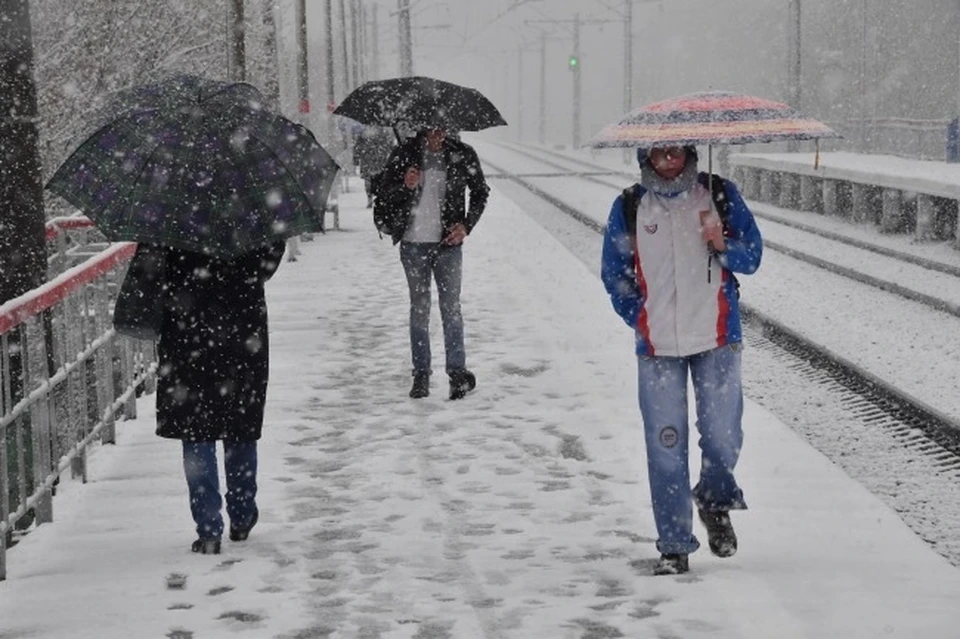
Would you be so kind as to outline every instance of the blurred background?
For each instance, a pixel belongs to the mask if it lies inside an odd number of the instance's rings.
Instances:
[[[40,116],[40,149],[45,177],[64,158],[82,125],[110,92],[170,70],[225,76],[231,75],[231,12],[242,11],[243,77],[279,100],[284,110],[310,122],[327,144],[337,145],[337,132],[328,110],[361,81],[410,73],[434,76],[479,88],[496,103],[511,126],[491,133],[514,140],[568,146],[584,142],[606,124],[618,120],[629,107],[698,90],[727,89],[783,100],[843,132],[845,139],[828,147],[929,159],[946,159],[948,123],[960,113],[960,0],[483,0],[71,0],[30,1]],[[307,57],[300,56],[298,32],[305,25]]]

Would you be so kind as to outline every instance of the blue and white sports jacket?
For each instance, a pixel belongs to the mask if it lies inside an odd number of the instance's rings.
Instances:
[[[742,340],[737,284],[731,273],[753,274],[759,267],[762,253],[762,238],[753,216],[733,183],[725,179],[724,188],[729,208],[729,216],[725,225],[726,249],[723,253],[712,253],[702,239],[700,211],[716,211],[710,192],[699,180],[690,190],[674,196],[661,195],[638,186],[639,201],[635,235],[629,232],[624,214],[624,199],[622,195],[614,201],[605,230],[602,259],[601,277],[615,310],[636,333],[637,355],[685,357]]]

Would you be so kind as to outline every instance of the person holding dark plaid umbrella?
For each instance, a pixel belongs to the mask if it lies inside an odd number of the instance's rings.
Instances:
[[[59,169],[47,187],[84,211],[109,239],[139,242],[115,309],[114,324],[119,332],[158,340],[157,435],[182,441],[184,469],[197,536],[191,551],[218,555],[224,530],[216,442],[223,444],[229,539],[243,542],[257,523],[257,441],[261,438],[269,368],[268,319],[263,286],[279,266],[287,238],[307,231],[322,231],[325,203],[338,168],[308,130],[268,109],[262,96],[252,85],[218,82],[195,76],[181,76],[131,90],[112,101],[94,131]]]
[[[459,131],[475,131],[506,124],[495,106],[475,89],[425,77],[405,77],[367,82],[348,95],[334,113],[371,126],[393,127],[398,139],[400,126],[419,132],[395,148],[379,178],[374,206],[374,220],[378,230],[400,245],[400,257],[407,279],[410,296],[410,335],[413,383],[409,395],[418,399],[430,396],[431,357],[429,331],[432,280],[437,282],[451,400],[460,400],[476,387],[476,375],[467,369],[460,295],[462,278],[462,245],[483,214],[489,191],[475,150],[458,138]]]

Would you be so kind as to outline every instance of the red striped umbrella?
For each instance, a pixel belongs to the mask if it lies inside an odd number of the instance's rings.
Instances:
[[[820,121],[804,116],[784,103],[744,94],[717,91],[696,93],[654,103],[634,110],[616,124],[608,126],[587,143],[594,148],[629,147],[649,148],[672,146],[727,144],[741,144],[790,140],[805,140],[842,137]]]

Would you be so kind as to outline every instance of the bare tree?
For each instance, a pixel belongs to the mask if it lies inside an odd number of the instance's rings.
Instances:
[[[192,0],[188,2],[171,2],[167,0],[76,0],[66,3],[61,0],[33,0],[36,71],[41,129],[41,155],[44,174],[48,177],[85,134],[112,93],[123,88],[147,82],[169,73],[196,73],[223,77],[226,72],[226,39],[224,35],[224,0]]]

